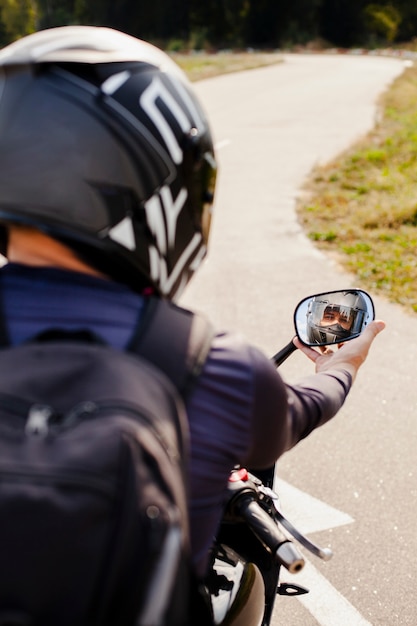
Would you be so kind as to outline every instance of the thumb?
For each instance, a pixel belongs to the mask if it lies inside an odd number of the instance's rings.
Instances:
[[[371,342],[381,331],[385,329],[386,325],[383,320],[375,320],[370,323],[362,334],[362,336],[369,340]]]

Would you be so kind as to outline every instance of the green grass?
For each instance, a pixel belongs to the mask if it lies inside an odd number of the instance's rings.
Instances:
[[[410,311],[417,313],[417,67],[411,66],[398,78],[384,95],[380,102],[381,114],[379,123],[368,136],[329,164],[313,170],[305,193],[297,206],[298,217],[308,236],[323,250],[336,257],[339,263],[356,276],[356,282],[368,291],[382,293],[389,299],[404,306]],[[228,72],[254,68],[281,61],[279,54],[252,53],[233,54],[222,53],[210,55],[206,54],[172,55],[193,81]]]
[[[392,301],[405,306],[408,310],[417,312],[417,68],[413,66],[405,71],[393,84],[381,100],[381,120],[373,131],[364,139],[326,166],[315,169],[306,188],[307,194],[298,205],[298,216],[308,235],[320,248],[336,256],[339,262],[357,277],[357,282],[365,288],[384,294]]]
[[[212,54],[195,52],[187,54],[173,53],[170,55],[186,73],[191,81],[199,80],[216,76],[222,74],[251,69],[255,69],[260,67],[278,63],[282,61],[282,57],[279,53],[255,52],[244,52],[238,53],[218,52]]]

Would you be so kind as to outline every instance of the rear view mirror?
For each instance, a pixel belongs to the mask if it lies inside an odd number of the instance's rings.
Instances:
[[[375,317],[375,312],[372,299],[366,292],[358,289],[349,289],[328,292],[314,295],[304,299],[298,305],[294,314],[294,320],[296,332],[300,340],[308,346],[322,346],[341,343],[358,336]]]

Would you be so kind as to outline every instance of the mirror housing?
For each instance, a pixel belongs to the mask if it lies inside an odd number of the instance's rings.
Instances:
[[[304,344],[310,346],[323,346],[341,343],[345,342],[358,336],[371,321],[375,319],[375,311],[372,299],[368,293],[359,289],[348,289],[321,293],[305,298],[297,305],[294,315],[294,324],[297,335]]]

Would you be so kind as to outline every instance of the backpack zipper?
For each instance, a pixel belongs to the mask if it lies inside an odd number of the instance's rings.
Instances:
[[[177,447],[168,442],[150,415],[147,415],[144,409],[123,402],[107,401],[96,402],[92,401],[83,401],[64,414],[57,412],[49,405],[28,401],[8,394],[0,393],[0,408],[2,404],[6,410],[25,420],[24,432],[28,436],[45,437],[56,429],[68,429],[74,426],[85,417],[90,418],[97,418],[100,414],[116,411],[130,414],[139,420],[146,422],[169,457],[176,462],[180,461],[181,455]]]
[[[79,404],[65,414],[60,422],[60,427],[65,428],[69,428],[73,426],[85,416],[89,418],[94,418],[105,413],[118,412],[132,415],[139,421],[144,421],[150,428],[157,439],[169,457],[177,463],[181,457],[177,447],[168,442],[155,424],[154,420],[148,415],[144,409],[135,407],[126,403],[109,401],[95,402],[87,401]]]
[[[25,427],[25,431],[26,435],[44,437],[49,433],[49,423],[51,419],[57,415],[51,407],[47,405],[37,404],[33,404],[29,410],[28,416]]]
[[[40,472],[33,468],[28,469],[27,471],[21,470],[11,470],[0,466],[0,474],[2,481],[5,480],[19,482],[23,480],[36,484],[42,483],[47,485],[50,484],[56,484],[81,487],[87,490],[100,493],[106,497],[113,497],[115,493],[115,481],[101,479],[97,476],[87,475],[81,472],[77,473],[71,472],[70,476],[56,472],[50,473]]]

